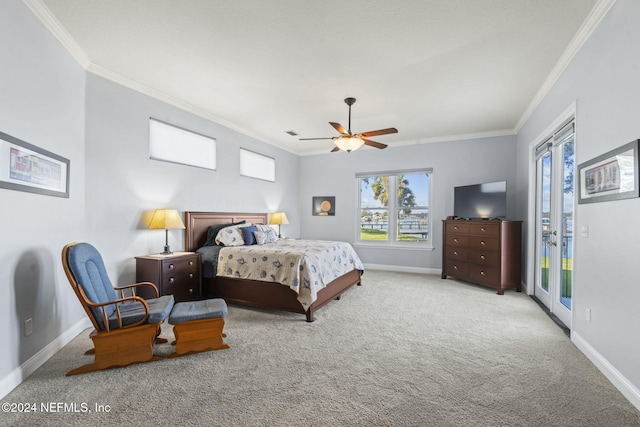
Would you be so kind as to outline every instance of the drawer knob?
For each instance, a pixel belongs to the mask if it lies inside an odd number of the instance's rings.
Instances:
[[[454,230],[458,230],[458,226],[454,226]]]
[[[481,241],[480,243],[482,246],[486,246],[486,242],[485,241]]]
[[[481,227],[481,232],[486,232],[486,231],[485,227]]]
[[[453,239],[455,243],[458,243],[458,239],[456,238]]]
[[[172,277],[170,278],[169,279],[169,283],[172,283],[176,280]]]
[[[485,260],[486,258],[483,254],[482,256],[481,254],[480,259]]]
[[[173,269],[174,268],[174,264],[170,264],[169,267],[169,269]]]
[[[189,277],[188,275],[189,278],[193,278],[194,274],[193,276],[193,273],[189,273]]]
[[[480,271],[480,275],[483,276],[485,276],[485,272],[484,271]]]
[[[193,288],[189,288],[189,293],[192,294],[193,294]]]
[[[456,265],[454,265],[453,268],[454,270],[458,270],[458,266]]]
[[[189,265],[192,266],[193,265],[193,261],[189,261]]]
[[[458,251],[454,251],[453,254],[457,256],[458,255]]]

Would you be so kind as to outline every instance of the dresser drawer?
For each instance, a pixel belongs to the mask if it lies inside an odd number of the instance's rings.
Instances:
[[[459,261],[467,261],[469,254],[469,250],[463,247],[453,246],[447,246],[446,251],[446,257],[452,260]]]
[[[447,259],[445,263],[445,269],[446,273],[455,277],[464,277],[468,274],[469,267],[468,263],[460,261],[455,260]]]
[[[452,247],[467,247],[468,245],[469,240],[469,236],[465,235],[449,234],[446,238],[446,245]]]
[[[446,229],[447,233],[463,234],[467,234],[469,231],[469,223],[462,221],[457,221],[454,223],[447,224]]]
[[[469,224],[469,234],[481,235],[494,236],[499,236],[499,229],[500,223],[491,222],[487,221],[486,223],[473,223]]]
[[[498,251],[500,247],[499,244],[499,240],[497,237],[481,236],[468,236],[467,246],[471,249],[476,249],[487,250]]]
[[[495,286],[500,284],[500,269],[495,267],[491,267],[473,264],[469,264],[468,269],[468,274],[471,281],[482,284],[491,285]]]
[[[500,255],[498,251],[478,250],[474,249],[472,250],[468,250],[468,258],[466,258],[470,263],[488,266],[499,267],[500,263]]]

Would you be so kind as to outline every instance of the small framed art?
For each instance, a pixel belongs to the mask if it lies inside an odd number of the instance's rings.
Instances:
[[[335,196],[317,197],[314,196],[312,199],[312,214],[315,216],[335,216]]]
[[[635,140],[616,149],[601,155],[578,166],[579,192],[578,204],[607,201],[639,197],[638,149],[640,140]]]
[[[70,161],[62,157],[4,133],[0,132],[0,188],[22,191],[65,198],[69,198]]]

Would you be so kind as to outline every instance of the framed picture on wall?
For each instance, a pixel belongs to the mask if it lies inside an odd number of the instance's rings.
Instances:
[[[335,196],[315,197],[315,195],[312,199],[312,215],[317,216],[335,216]]]
[[[578,166],[579,191],[579,198],[578,203],[582,204],[639,197],[638,148],[640,140],[636,140],[583,163]]]
[[[62,157],[4,133],[0,132],[0,188],[34,193],[59,197],[68,198],[69,194],[70,161]]]

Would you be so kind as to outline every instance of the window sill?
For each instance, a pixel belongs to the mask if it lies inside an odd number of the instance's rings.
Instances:
[[[370,243],[368,242],[358,241],[353,244],[354,247],[358,247],[376,249],[396,250],[423,251],[432,251],[435,249],[430,243],[422,245],[412,244],[397,244],[374,242]]]

